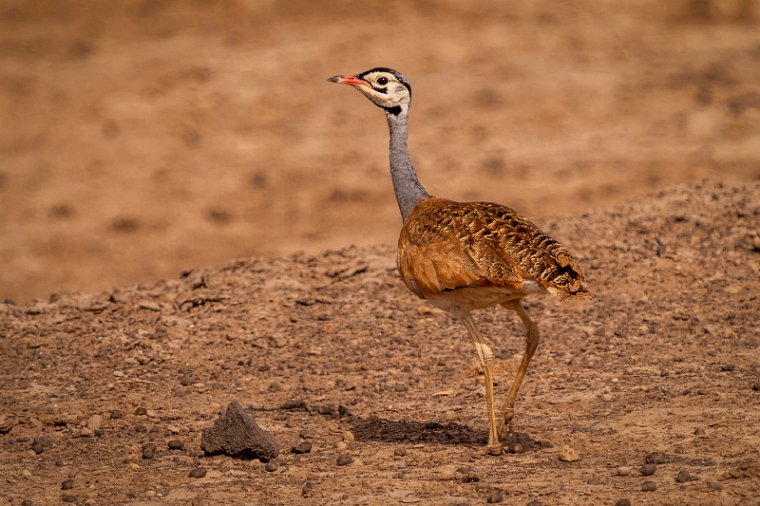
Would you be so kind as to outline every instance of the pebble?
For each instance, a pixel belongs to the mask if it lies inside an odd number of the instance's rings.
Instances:
[[[728,363],[720,366],[720,370],[723,372],[731,372],[735,370],[735,365],[732,363]]]
[[[77,502],[77,496],[69,495],[65,495],[62,497],[62,501],[66,503],[73,503]]]
[[[340,441],[335,444],[335,448],[340,451],[344,451],[348,448],[348,444],[347,443],[343,441]]]
[[[628,476],[633,472],[633,468],[626,466],[619,466],[615,471],[615,475],[620,476]]]
[[[312,448],[312,444],[313,443],[304,441],[302,442],[292,448],[293,453],[300,454],[305,454],[311,452]]]
[[[346,455],[339,455],[337,459],[337,465],[340,466],[344,466],[352,463],[354,459],[350,456]]]
[[[692,476],[687,470],[683,469],[681,470],[680,470],[676,478],[676,482],[681,483],[682,483],[699,479],[695,476]]]
[[[195,468],[190,471],[188,476],[194,478],[203,478],[207,473],[207,469],[203,467],[198,467],[196,468]]]
[[[61,484],[61,490],[69,490],[73,488],[74,486],[74,480],[70,479],[65,479]]]
[[[650,480],[649,480],[642,482],[641,490],[645,492],[655,491],[657,487],[655,482]]]
[[[89,417],[86,423],[86,427],[92,431],[93,433],[101,428],[102,424],[102,416],[97,414],[96,414]]]
[[[167,445],[170,450],[180,450],[184,449],[184,445],[182,441],[177,439],[173,439],[168,441]]]
[[[618,499],[615,503],[615,506],[631,506],[631,501],[627,498],[620,498],[622,499]]]
[[[705,435],[705,431],[704,428],[700,427],[696,429],[695,428],[694,435],[699,436],[703,436]]]
[[[110,414],[110,418],[113,419],[120,419],[124,417],[124,414],[122,410],[118,409],[113,409]]]
[[[576,452],[573,448],[569,447],[563,447],[560,451],[559,456],[559,460],[565,462],[576,462],[580,459]]]
[[[194,380],[191,376],[186,374],[187,375],[183,375],[180,379],[180,384],[184,386],[188,386],[193,384]]]
[[[135,409],[134,414],[137,416],[142,416],[147,414],[147,408],[143,407],[139,407]]]
[[[527,503],[527,506],[543,506],[543,502],[537,499],[535,499]]]
[[[403,448],[396,448],[394,451],[394,456],[401,457],[403,457],[407,455],[407,450]]]
[[[334,414],[335,411],[333,407],[326,405],[322,405],[317,408],[317,412],[322,415],[330,415]]]
[[[277,462],[273,461],[271,461],[267,463],[266,462],[265,469],[267,472],[273,472],[277,470],[278,466]]]
[[[645,458],[645,464],[664,464],[668,462],[667,456],[661,452],[655,452],[648,454]]]
[[[32,444],[31,447],[33,451],[37,454],[41,454],[44,450],[43,446],[39,441],[35,440]]]
[[[516,454],[520,454],[524,452],[524,448],[523,444],[519,442],[513,441],[508,444],[507,448],[507,452],[509,453]]]
[[[33,506],[32,500],[26,499],[22,501],[20,506]]]
[[[148,459],[153,459],[154,455],[154,451],[153,450],[149,448],[145,448],[142,452],[142,458],[147,460]]]
[[[486,496],[486,500],[488,504],[490,504],[499,503],[503,501],[503,495],[501,492],[495,491],[490,493]]]
[[[299,436],[304,439],[307,439],[314,438],[317,434],[315,430],[310,428],[302,428],[299,432]]]
[[[354,434],[350,431],[345,431],[342,433],[342,437],[343,441],[349,442],[353,442],[355,439]]]
[[[32,477],[32,473],[28,469],[24,469],[21,473],[21,476],[26,479],[30,479]]]
[[[640,471],[643,476],[649,476],[654,475],[657,469],[657,465],[655,464],[649,463],[651,464],[646,464],[641,467]]]
[[[707,482],[707,487],[711,490],[715,491],[719,491],[723,490],[724,487],[722,483],[716,482]]]

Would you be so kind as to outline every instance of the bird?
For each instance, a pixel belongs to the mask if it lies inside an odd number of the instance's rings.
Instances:
[[[540,339],[538,326],[528,315],[523,302],[525,298],[546,293],[564,301],[591,299],[590,293],[584,285],[584,274],[578,261],[565,247],[510,207],[493,202],[460,202],[430,195],[420,182],[412,163],[408,147],[408,123],[412,89],[407,77],[392,68],[376,67],[354,75],[338,75],[328,78],[330,82],[352,86],[385,112],[389,130],[389,156],[391,180],[403,222],[398,242],[397,265],[401,280],[411,292],[462,322],[474,344],[485,381],[485,396],[488,420],[488,442],[482,454],[498,455],[505,451],[503,444],[511,433],[516,399]],[[525,329],[525,351],[498,418],[495,407],[493,377],[494,354],[472,318],[472,311],[498,305],[517,314]]]

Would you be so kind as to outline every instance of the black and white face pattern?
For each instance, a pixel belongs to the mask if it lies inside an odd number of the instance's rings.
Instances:
[[[406,79],[401,73],[389,68],[377,67],[359,74],[356,77],[368,83],[369,86],[355,86],[360,91],[378,106],[386,110],[388,113],[396,115],[407,112],[411,101],[411,87]]]

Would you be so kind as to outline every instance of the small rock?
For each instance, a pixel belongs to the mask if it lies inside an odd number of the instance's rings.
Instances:
[[[342,433],[342,437],[343,441],[349,442],[353,442],[355,439],[354,434],[350,431],[345,431]]]
[[[278,465],[276,461],[271,461],[265,464],[265,470],[268,472],[273,472],[277,470],[279,466]]]
[[[618,476],[629,476],[633,472],[633,468],[626,466],[621,466],[617,468],[616,469],[614,474]]]
[[[316,436],[316,432],[314,429],[308,428],[302,428],[299,432],[299,436],[304,439],[308,439],[313,438]]]
[[[24,499],[21,503],[21,505],[19,506],[33,506],[33,505],[32,501],[28,499]]]
[[[648,492],[655,491],[657,487],[655,482],[650,480],[649,480],[642,482],[641,490],[645,492]]]
[[[156,497],[157,493],[156,491],[151,489],[152,490],[148,490],[144,493],[147,498],[151,498]]]
[[[21,472],[21,476],[26,479],[28,479],[32,478],[33,475],[32,474],[28,469],[23,469]]]
[[[622,499],[618,499],[615,503],[615,506],[631,506],[631,501],[627,498],[620,498]]]
[[[343,441],[340,441],[335,443],[335,448],[339,451],[344,451],[348,449],[348,445],[347,443]]]
[[[184,374],[180,379],[180,384],[184,386],[188,386],[193,384],[194,380],[193,379],[190,375]]]
[[[334,414],[335,411],[333,407],[325,405],[322,405],[317,408],[317,412],[320,414],[325,415],[330,415]]]
[[[513,441],[508,444],[506,449],[508,453],[516,454],[520,454],[524,452],[524,448],[523,444],[518,441]]]
[[[694,481],[698,479],[698,477],[691,475],[687,470],[683,469],[681,470],[680,470],[676,478],[676,482],[679,483],[686,483],[684,482]]]
[[[559,456],[559,460],[565,462],[576,462],[580,459],[576,452],[573,448],[569,447],[563,447],[560,451]]]
[[[97,414],[96,414],[89,417],[86,423],[86,427],[92,431],[93,433],[101,428],[102,424],[102,416]]]
[[[63,495],[62,500],[63,502],[68,503],[76,503],[77,501],[77,496],[69,495]]]
[[[168,441],[167,445],[170,450],[180,450],[184,449],[184,445],[182,441],[177,439],[173,439]]]
[[[705,435],[705,431],[704,428],[700,427],[696,429],[695,428],[694,435],[699,436],[703,436]]]
[[[723,490],[724,487],[722,483],[716,482],[707,482],[707,487],[711,490],[715,491],[719,491]]]
[[[537,499],[535,499],[527,503],[527,506],[543,506],[543,502]]]
[[[727,363],[720,366],[720,370],[723,372],[731,372],[735,370],[735,364],[731,363]]]
[[[666,464],[668,461],[666,454],[659,452],[654,452],[649,454],[645,458],[645,464]]]
[[[61,490],[69,490],[73,488],[74,486],[74,480],[72,479],[65,479],[61,484]]]
[[[37,454],[39,455],[40,454],[44,451],[44,447],[43,446],[39,441],[35,440],[34,441],[31,446],[32,450]]]
[[[306,479],[306,480],[302,488],[302,497],[310,497],[317,485],[317,481],[314,477],[310,477]]]
[[[0,434],[7,434],[13,428],[16,423],[15,418],[5,414],[0,414]]]
[[[499,503],[503,501],[503,495],[501,492],[497,491],[493,491],[486,496],[486,500],[488,504],[490,504]]]
[[[340,416],[351,416],[352,414],[348,408],[347,406],[340,404],[338,410]]]
[[[340,466],[344,466],[352,463],[354,459],[350,456],[346,455],[339,455],[337,459],[337,465]]]
[[[188,476],[194,478],[203,478],[207,473],[207,469],[203,467],[196,467],[189,472]]]
[[[154,451],[153,450],[149,448],[145,448],[142,452],[142,458],[147,460],[152,459],[153,459],[154,455]]]
[[[300,454],[305,454],[311,452],[312,447],[312,443],[310,442],[303,441],[297,445],[292,448],[293,453]]]
[[[224,453],[235,456],[241,456],[254,458],[271,459],[276,458],[279,453],[279,448],[272,435],[260,428],[252,416],[245,412],[237,401],[232,401],[228,406],[224,415],[218,419],[212,427],[202,431],[201,447],[207,454]]]
[[[122,410],[118,409],[115,409],[111,411],[110,416],[111,419],[119,419],[123,418],[124,414]]]
[[[654,475],[657,469],[657,464],[653,464],[649,463],[651,464],[646,464],[641,467],[640,471],[643,476],[649,476]]]
[[[407,450],[403,448],[396,448],[394,451],[394,456],[399,457],[403,457],[407,455]]]

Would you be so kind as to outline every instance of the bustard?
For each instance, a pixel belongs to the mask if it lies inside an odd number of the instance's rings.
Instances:
[[[401,73],[389,68],[377,67],[356,75],[340,75],[329,78],[331,82],[353,86],[385,111],[390,133],[390,166],[392,182],[403,221],[398,245],[397,264],[401,278],[410,291],[463,322],[475,345],[484,376],[489,426],[488,445],[484,453],[499,454],[504,450],[501,441],[511,432],[515,400],[539,341],[539,332],[522,305],[522,299],[530,295],[547,292],[564,300],[591,298],[583,283],[584,277],[578,263],[566,248],[509,207],[489,202],[457,202],[429,195],[419,181],[412,164],[407,146],[408,118],[412,92],[409,83]],[[526,349],[508,394],[500,417],[496,417],[493,389],[493,352],[484,340],[471,315],[471,311],[498,305],[516,312],[525,327]]]

